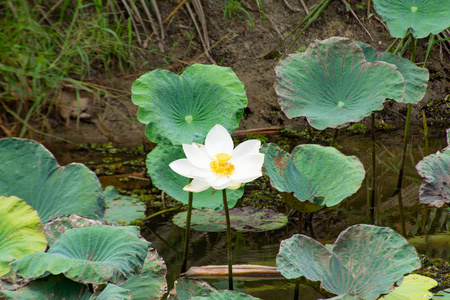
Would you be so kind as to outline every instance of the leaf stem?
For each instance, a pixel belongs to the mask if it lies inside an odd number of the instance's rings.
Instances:
[[[233,286],[232,267],[232,255],[231,234],[231,229],[229,211],[227,201],[226,189],[223,189],[222,191],[224,207],[225,214],[226,218],[227,232],[227,248],[228,268],[228,269],[229,290],[233,290]]]
[[[187,268],[187,262],[188,252],[190,240],[190,232],[191,218],[193,199],[193,192],[189,192],[188,204],[186,220],[185,237],[183,256],[181,268],[181,273],[185,273]]]

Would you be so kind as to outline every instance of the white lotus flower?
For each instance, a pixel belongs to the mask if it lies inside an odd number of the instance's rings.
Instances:
[[[264,160],[264,154],[258,152],[261,145],[260,140],[249,140],[240,144],[234,149],[232,138],[225,128],[217,123],[209,132],[205,141],[205,145],[201,145],[196,143],[182,145],[187,158],[174,161],[169,165],[173,171],[183,176],[193,179],[190,184],[184,187],[183,190],[194,192],[201,192],[211,187],[216,190],[227,188],[232,189],[237,189],[244,183],[249,182],[261,176],[262,176],[262,167]]]

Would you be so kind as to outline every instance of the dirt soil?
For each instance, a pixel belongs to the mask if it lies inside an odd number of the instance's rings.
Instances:
[[[156,51],[142,62],[142,68],[135,74],[126,74],[113,79],[98,80],[99,83],[121,90],[129,91],[134,80],[146,72],[159,68],[180,72],[188,63],[216,63],[222,66],[231,67],[245,86],[248,98],[248,104],[239,129],[244,130],[279,126],[286,127],[299,131],[309,126],[304,118],[288,119],[280,109],[273,86],[275,78],[274,66],[278,63],[276,58],[259,58],[283,39],[305,17],[305,13],[298,0],[262,0],[264,13],[258,8],[258,0],[242,1],[242,7],[251,15],[252,23],[242,10],[232,17],[224,17],[224,0],[206,0],[202,3],[206,18],[207,34],[212,47],[210,51],[211,59],[204,57],[201,41],[190,16],[185,8],[180,9],[165,26],[166,38],[160,42],[164,48],[164,52]],[[144,134],[144,125],[136,121],[136,108],[131,101],[128,93],[117,98],[100,97],[91,97],[91,104],[82,112],[89,116],[77,123],[74,119],[52,125],[54,134],[78,143],[97,143],[112,142],[118,145],[132,146],[150,143]],[[303,49],[316,39],[321,40],[336,36],[349,38],[367,43],[379,50],[385,50],[393,41],[377,13],[368,20],[365,10],[357,7],[358,1],[350,1],[351,7],[359,18],[362,24],[346,10],[346,6],[340,0],[334,0],[295,44],[290,53]],[[417,105],[413,105],[412,118],[413,133],[421,134],[422,126],[422,112],[425,111],[432,135],[445,135],[445,128],[450,128],[450,54],[439,47],[434,47],[427,64],[430,74],[430,79],[427,92],[423,100]],[[392,125],[401,135],[406,115],[406,106],[388,100],[383,111],[376,113],[376,122]],[[158,1],[159,8],[163,17],[168,16],[174,9],[178,1]],[[417,62],[423,62],[425,56],[427,38],[418,41]],[[317,0],[304,0],[310,9],[320,2]],[[285,45],[275,49],[281,52],[285,51]],[[365,118],[362,123],[369,125],[369,119]],[[409,51],[403,57],[409,57]]]

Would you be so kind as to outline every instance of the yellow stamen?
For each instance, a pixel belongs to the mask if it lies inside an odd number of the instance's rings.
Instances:
[[[216,160],[215,160],[210,163],[210,167],[213,173],[220,176],[228,176],[232,174],[235,168],[233,164],[229,163],[228,161],[231,157],[231,156],[225,153],[220,153],[216,155]]]

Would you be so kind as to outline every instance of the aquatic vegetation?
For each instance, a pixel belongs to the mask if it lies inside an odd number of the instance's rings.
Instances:
[[[132,89],[132,100],[139,108],[137,115],[139,121],[147,125],[145,133],[151,142],[178,145],[185,143],[189,144],[193,142],[202,143],[209,130],[216,124],[220,124],[231,132],[237,128],[247,102],[247,99],[243,84],[231,69],[214,65],[193,64],[185,70],[181,76],[166,70],[155,70],[143,75],[134,82]]]
[[[446,204],[450,203],[450,142],[449,145],[444,151],[429,155],[423,158],[416,166],[418,173],[425,178],[419,189],[419,201],[430,206],[440,207]],[[447,130],[447,139],[449,139],[450,134],[450,130]]]
[[[104,197],[98,177],[84,165],[77,163],[73,163],[63,167],[59,166],[51,153],[39,143],[31,140],[12,138],[0,139],[0,179],[0,195],[7,196],[15,196],[24,200],[37,211],[41,220],[44,224],[54,218],[65,215],[76,214],[98,220],[103,219],[105,208]]]
[[[104,191],[105,201],[107,205],[107,209],[105,213],[105,219],[107,223],[112,224],[121,225],[125,225],[137,219],[145,219],[145,214],[146,206],[142,203],[139,202],[137,198],[127,196],[123,196],[119,194],[114,186],[107,186]]]
[[[0,277],[6,275],[10,269],[7,263],[31,253],[43,251],[47,248],[47,241],[44,233],[42,229],[42,225],[37,213],[34,209],[23,200],[13,196],[8,197],[0,196],[0,218],[1,222],[0,231]]]
[[[275,69],[276,75],[275,90],[282,109],[288,118],[306,116],[310,125],[317,129],[334,128],[346,122],[356,122],[369,115],[376,110],[381,110],[383,101],[387,98],[399,99],[403,97],[404,89],[404,80],[402,76],[394,65],[379,61],[371,62],[367,61],[361,48],[349,39],[335,37],[325,40],[312,42],[304,53],[292,54],[281,60]]]
[[[322,288],[341,297],[345,296],[351,299],[375,299],[380,295],[389,293],[394,284],[402,279],[404,275],[420,267],[420,261],[416,251],[401,235],[389,228],[361,224],[352,226],[343,231],[332,245],[323,245],[306,235],[296,235],[281,242],[280,250],[277,256],[277,268],[285,278],[297,278],[304,276],[311,281],[320,281]]]
[[[434,295],[429,290],[437,285],[437,281],[431,278],[424,276],[416,274],[409,274],[403,278],[401,284],[388,294],[379,298],[379,300],[399,300],[403,299],[414,300],[422,300],[425,298],[430,298]]]
[[[361,42],[355,41],[356,44],[363,50],[365,58],[368,62],[381,61],[395,65],[403,77],[404,78],[405,90],[404,94],[402,98],[391,98],[398,102],[405,103],[411,103],[415,104],[422,100],[427,89],[429,77],[429,72],[427,69],[421,68],[409,60],[388,52],[378,52],[371,46]]]
[[[442,31],[450,26],[450,0],[373,0],[374,6],[377,12],[387,24],[391,36],[399,38],[405,37],[409,28],[412,35],[417,38],[423,38],[427,36],[431,33],[436,34]]]
[[[220,300],[243,300],[260,299],[239,292],[233,291],[224,290],[219,291],[214,288],[210,285],[204,281],[193,279],[187,279],[183,278],[176,281],[173,289],[168,296],[167,300],[182,300],[186,299],[199,300],[215,299]]]
[[[265,173],[270,177],[272,185],[278,190],[282,192],[293,193],[297,201],[292,203],[295,209],[297,205],[299,210],[304,212],[304,204],[309,203],[312,212],[326,206],[331,207],[337,205],[347,197],[355,193],[360,187],[365,175],[364,167],[360,161],[354,156],[346,156],[334,148],[311,144],[299,145],[290,154],[284,151],[274,144],[269,144],[262,149],[265,154]]]
[[[262,208],[257,208],[250,206],[242,207],[230,209],[230,215],[231,227],[234,231],[241,232],[251,232],[266,231],[278,229],[286,225],[288,220],[286,216],[274,210]],[[198,231],[215,232],[226,231],[226,225],[223,221],[224,217],[224,211],[204,210],[193,210],[191,218],[191,229]],[[181,212],[174,216],[173,219],[174,224],[185,229],[186,212]]]
[[[258,140],[248,140],[240,144],[235,149],[231,136],[224,127],[218,124],[211,129],[206,137],[204,145],[194,143],[191,145],[183,144],[183,149],[187,158],[177,160],[172,162],[169,167],[177,173],[185,177],[192,178],[191,182],[182,189],[193,192],[201,192],[211,187],[216,190],[228,188],[233,190],[238,188],[244,183],[252,181],[262,175],[262,167],[264,160],[264,155],[258,151],[262,143]]]

